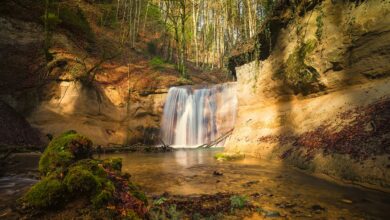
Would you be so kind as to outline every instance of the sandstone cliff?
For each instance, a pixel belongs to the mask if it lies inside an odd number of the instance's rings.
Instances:
[[[263,47],[264,43],[273,43],[269,52],[260,51],[257,61],[250,62],[236,68],[238,83],[238,97],[239,103],[237,121],[233,134],[225,145],[228,152],[242,152],[265,158],[277,158],[301,168],[350,181],[390,188],[390,78],[390,3],[386,1],[333,1],[327,0],[315,3],[313,7],[302,13],[286,9],[278,12],[277,18],[270,19],[270,38],[264,37],[262,31],[254,41]],[[232,58],[235,63],[245,63],[237,58],[243,56],[236,52]],[[244,44],[244,53],[249,53]],[[255,52],[249,50],[252,56]]]

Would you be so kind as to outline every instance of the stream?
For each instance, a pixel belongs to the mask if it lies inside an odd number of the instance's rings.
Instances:
[[[254,158],[247,158],[237,161],[221,162],[214,159],[215,154],[222,151],[222,147],[212,149],[180,150],[170,153],[123,153],[104,155],[100,157],[123,157],[123,171],[131,174],[133,179],[150,196],[156,196],[166,193],[174,195],[186,195],[215,194],[221,192],[245,195],[251,198],[253,202],[268,210],[276,211],[286,218],[299,219],[313,218],[318,219],[389,219],[390,201],[390,194],[361,188],[340,185],[308,175],[280,162],[262,160]],[[220,175],[215,175],[215,171]]]

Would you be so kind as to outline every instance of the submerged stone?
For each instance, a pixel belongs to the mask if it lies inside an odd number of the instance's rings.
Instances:
[[[228,153],[218,153],[216,154],[215,154],[214,158],[219,161],[226,161],[237,160],[244,159],[245,157],[245,155],[240,153],[232,153],[234,154]]]

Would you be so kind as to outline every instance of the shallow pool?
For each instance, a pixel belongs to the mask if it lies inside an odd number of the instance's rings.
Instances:
[[[287,218],[354,219],[390,219],[390,194],[376,191],[340,185],[308,175],[278,161],[269,161],[252,158],[247,158],[238,161],[220,162],[214,159],[215,154],[222,151],[222,149],[195,149],[191,150],[180,150],[168,153],[124,153],[101,155],[100,158],[113,157],[123,157],[123,171],[128,172],[132,175],[132,180],[138,184],[151,196],[166,193],[178,195],[213,194],[220,192],[238,193],[253,198],[254,202],[268,209],[277,210]]]

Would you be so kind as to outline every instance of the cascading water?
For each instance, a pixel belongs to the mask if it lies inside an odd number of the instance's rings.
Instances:
[[[237,104],[236,91],[236,83],[226,83],[205,87],[194,87],[190,86],[174,87],[170,88],[164,109],[164,113],[162,121],[162,138],[165,143],[177,147],[195,147],[212,141],[218,138],[233,128],[235,120]]]

